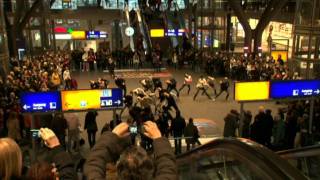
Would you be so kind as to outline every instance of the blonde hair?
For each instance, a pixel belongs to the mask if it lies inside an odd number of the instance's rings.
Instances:
[[[9,138],[0,138],[0,179],[7,180],[9,180],[13,177],[20,177],[21,175],[22,161],[22,156],[20,148],[14,140]]]

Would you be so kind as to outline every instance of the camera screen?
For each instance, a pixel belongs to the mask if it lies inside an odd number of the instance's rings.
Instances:
[[[129,129],[130,133],[135,134],[137,134],[137,127],[136,126],[133,126],[129,127]]]
[[[34,138],[40,138],[40,134],[39,129],[32,129],[30,130],[32,134],[33,139]]]

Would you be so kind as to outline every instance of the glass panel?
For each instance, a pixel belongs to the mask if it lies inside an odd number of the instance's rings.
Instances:
[[[300,25],[311,26],[312,20],[313,1],[314,0],[302,0],[297,2],[296,20],[297,25]]]
[[[300,58],[304,58],[307,59],[308,57],[308,50],[309,40],[309,36],[307,35],[297,35],[296,37],[296,41],[295,45],[296,47],[295,56]]]
[[[319,59],[319,49],[320,37],[312,37],[311,42],[311,48],[310,46],[311,50],[311,54],[310,58],[313,59]]]
[[[4,34],[0,34],[0,54],[4,53],[5,51],[5,43],[6,43],[5,39]]]
[[[320,1],[317,0],[315,5],[315,9],[314,22],[315,27],[316,26],[320,26]]]
[[[314,157],[308,157],[293,159],[288,160],[288,162],[298,169],[311,180],[318,180],[320,177],[320,172],[318,168],[320,167],[320,156],[316,156]]]
[[[33,47],[41,47],[41,38],[40,31],[38,30],[33,30],[31,31],[32,37],[32,41]]]
[[[263,174],[259,174],[252,168],[248,168],[250,164],[244,163],[243,159],[239,159],[236,155],[226,152],[218,151],[212,156],[206,157],[198,160],[197,163],[197,171],[192,174],[194,180],[195,179],[204,180],[227,179],[245,179],[249,180],[254,179],[266,179]]]

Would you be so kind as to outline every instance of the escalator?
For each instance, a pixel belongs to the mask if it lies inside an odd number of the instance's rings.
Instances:
[[[187,180],[195,179],[199,180],[228,179],[254,180],[259,179],[296,179],[303,180],[307,178],[289,163],[278,155],[261,145],[249,140],[240,138],[236,139],[222,138],[216,138],[208,143],[181,155],[177,156],[178,171],[179,173],[179,179]]]
[[[281,151],[277,152],[278,155],[284,159],[285,159],[293,166],[300,170],[301,174],[302,173],[309,178],[308,179],[312,180],[316,180],[320,179],[320,170],[319,172],[320,166],[320,145],[313,145],[315,146],[310,146],[288,150]]]

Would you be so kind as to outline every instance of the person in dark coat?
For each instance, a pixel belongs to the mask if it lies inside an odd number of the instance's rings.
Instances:
[[[167,87],[167,91],[170,93],[172,90],[176,92],[178,98],[179,96],[179,91],[177,89],[177,81],[173,78],[170,79],[166,81]]]
[[[162,137],[160,132],[155,123],[148,121],[143,126],[145,131],[144,134],[153,140],[154,153],[154,158],[150,159],[146,152],[143,148],[136,146],[132,146],[128,135],[129,125],[126,123],[122,123],[115,127],[112,132],[104,132],[97,143],[92,149],[87,158],[84,168],[84,173],[89,180],[94,179],[107,179],[110,175],[106,173],[106,164],[117,162],[117,179],[142,179],[149,180],[153,179],[162,180],[162,179],[173,180],[177,180],[177,169],[175,161],[175,156],[169,142],[166,138]]]
[[[262,145],[264,145],[266,144],[265,131],[265,123],[266,115],[264,111],[264,107],[262,106],[260,106],[259,109],[259,113],[255,116],[253,124],[251,126],[251,139]]]
[[[238,127],[239,117],[239,113],[235,110],[231,110],[228,114],[224,119],[225,123],[224,128],[224,137],[236,137],[236,130]]]
[[[115,80],[115,84],[116,84],[118,88],[122,89],[124,93],[123,94],[125,97],[127,93],[126,83],[124,79],[120,77],[116,76],[115,75],[115,79],[113,80]]]
[[[230,84],[229,86],[229,81],[227,77],[225,77],[223,81],[220,81],[220,92],[216,95],[215,99],[216,99],[224,92],[226,92],[227,96],[226,94],[226,100],[228,100],[229,94],[229,88]]]
[[[62,147],[66,148],[65,138],[66,134],[66,129],[67,131],[68,126],[67,122],[63,115],[61,113],[57,113],[57,115],[56,113],[52,122],[51,127],[51,128],[53,131],[57,136]]]
[[[266,133],[265,134],[265,138],[266,146],[270,148],[271,148],[271,138],[272,134],[273,124],[274,121],[271,113],[272,111],[269,109],[267,109],[266,112],[265,122],[263,123],[265,123],[264,127],[265,127],[264,129]]]
[[[197,138],[199,135],[197,127],[194,125],[192,117],[191,119],[190,117],[189,122],[186,127],[184,131],[184,135],[187,146],[187,151],[191,150],[190,149],[190,144],[192,149],[193,148],[195,147],[195,144],[197,140],[196,136]]]
[[[252,119],[252,115],[251,111],[246,111],[244,114],[243,126],[242,131],[242,137],[245,138],[250,138],[250,126]]]
[[[285,122],[285,135],[286,145],[286,149],[290,149],[294,148],[294,142],[297,131],[297,125],[298,127],[297,118],[298,116],[295,110],[290,110],[287,112],[287,116]]]
[[[182,137],[184,130],[186,126],[185,120],[181,115],[179,111],[177,113],[176,111],[176,116],[174,120],[172,121],[171,126],[171,130],[174,138],[175,148],[175,155],[180,154],[182,153],[181,148]]]
[[[59,140],[52,130],[51,130],[47,128],[41,128],[40,131],[40,135],[41,137],[44,141],[46,145],[50,150],[48,152],[48,162],[52,164],[53,162],[57,171],[59,179],[63,179],[68,180],[76,179],[76,173],[74,169],[74,163],[69,153],[66,152],[60,144]]]
[[[97,127],[96,118],[98,115],[99,114],[95,111],[90,111],[86,114],[85,119],[85,124],[84,129],[87,130],[88,137],[88,141],[91,149],[94,146],[96,138],[96,133],[98,129]]]

